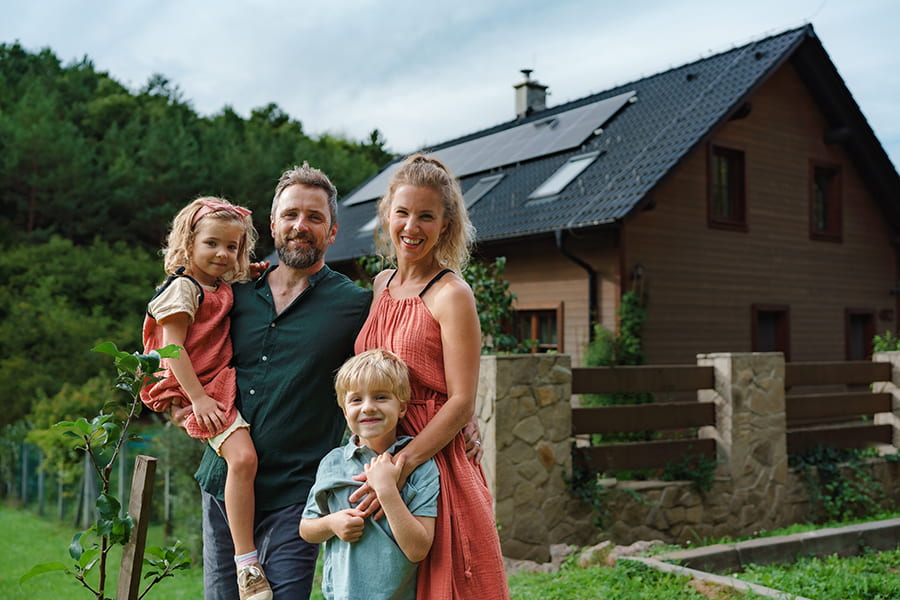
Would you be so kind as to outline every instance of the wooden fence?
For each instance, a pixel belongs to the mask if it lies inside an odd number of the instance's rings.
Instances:
[[[841,448],[862,448],[876,444],[892,444],[893,426],[888,424],[874,424],[874,414],[891,412],[892,401],[890,393],[874,393],[868,387],[872,382],[891,381],[891,363],[857,362],[786,363],[784,384],[788,453],[798,453],[820,445]],[[572,426],[574,435],[651,432],[660,437],[674,430],[687,430],[716,424],[715,404],[709,402],[685,401],[597,407],[573,408]],[[610,394],[626,392],[673,393],[715,388],[715,374],[712,366],[672,365],[668,366],[633,366],[572,368],[572,394]],[[671,461],[689,455],[716,459],[716,442],[712,439],[698,439],[695,434],[691,439],[660,439],[642,442],[612,443],[575,449],[573,459],[580,465],[599,471],[652,469],[663,468]],[[830,386],[831,391],[794,391],[807,386]]]
[[[688,429],[715,424],[715,404],[689,401],[594,407],[572,408],[573,435],[602,433],[649,432],[658,434],[665,431]],[[681,392],[715,388],[715,377],[713,367],[690,365],[673,365],[669,366],[637,366],[572,368],[572,390],[573,394],[636,392]],[[690,454],[716,459],[716,442],[711,439],[699,439],[695,436],[691,439],[660,439],[651,441],[615,443],[577,448],[573,457],[576,463],[598,471],[664,468],[669,461]]]
[[[876,444],[893,444],[893,427],[889,424],[874,424],[874,414],[892,412],[891,393],[873,393],[869,387],[871,383],[892,380],[892,364],[885,362],[854,361],[850,362],[785,363],[787,438],[788,454],[794,454],[820,446],[830,446],[838,448],[862,448]],[[804,386],[841,386],[843,391],[796,393],[795,388]]]

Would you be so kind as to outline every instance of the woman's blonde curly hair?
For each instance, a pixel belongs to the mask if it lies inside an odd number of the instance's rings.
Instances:
[[[459,273],[466,267],[475,238],[475,230],[470,221],[458,181],[447,166],[437,158],[422,154],[413,154],[405,160],[391,178],[387,193],[379,200],[377,208],[378,224],[375,234],[376,250],[391,263],[396,263],[396,253],[391,242],[388,227],[388,216],[393,196],[401,186],[427,187],[436,191],[442,199],[447,227],[439,237],[435,249],[435,256],[438,263]]]

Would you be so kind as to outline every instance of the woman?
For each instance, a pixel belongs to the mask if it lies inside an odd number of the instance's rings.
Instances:
[[[473,292],[459,274],[467,262],[474,235],[457,181],[446,166],[435,158],[415,154],[407,159],[392,177],[387,193],[378,204],[379,226],[377,236],[379,252],[395,262],[397,268],[383,271],[375,278],[373,305],[355,344],[356,353],[380,347],[398,354],[409,366],[413,394],[406,417],[400,423],[399,432],[416,437],[401,453],[405,460],[403,478],[433,455],[439,467],[441,487],[433,548],[418,570],[418,599],[505,599],[509,597],[491,499],[481,466],[466,456],[466,445],[461,431],[473,416],[480,361],[481,334]]]

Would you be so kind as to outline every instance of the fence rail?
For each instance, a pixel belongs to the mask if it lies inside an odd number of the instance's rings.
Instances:
[[[858,425],[827,427],[821,427],[813,429],[789,430],[787,434],[787,446],[789,454],[794,454],[813,449],[818,446],[828,446],[845,449],[852,448],[862,448],[877,444],[893,444],[893,425],[886,424],[884,425]]]
[[[890,393],[852,392],[850,393],[794,394],[786,396],[786,415],[788,428],[792,428],[810,425],[831,423],[838,421],[856,420],[864,416],[870,417],[877,413],[890,412],[892,408],[892,399]]]
[[[690,391],[715,387],[715,375],[712,367],[692,365],[666,365],[664,366],[632,366],[572,368],[572,392],[576,394],[590,393]]]
[[[573,434],[651,431],[715,425],[715,405],[711,403],[687,402],[660,403],[598,407],[572,408]]]
[[[850,384],[869,384],[873,382],[890,381],[892,377],[892,368],[890,363],[882,362],[856,361],[847,361],[843,362],[793,362],[785,364],[785,387],[819,385]]]
[[[686,439],[682,440],[663,440],[633,443],[621,443],[604,446],[594,446],[575,449],[574,459],[580,466],[598,471],[655,469],[664,467],[671,460],[677,460],[689,456],[701,456],[707,459],[716,459],[716,442],[711,439]]]

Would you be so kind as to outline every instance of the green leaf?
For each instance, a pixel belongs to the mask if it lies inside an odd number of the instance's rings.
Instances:
[[[68,549],[70,555],[73,559],[78,560],[80,559],[84,552],[84,549],[81,542],[82,538],[86,532],[77,532],[73,537]]]
[[[104,519],[112,519],[118,516],[121,506],[119,501],[115,497],[104,493],[99,495],[96,501],[96,506],[99,516]]]
[[[84,572],[90,571],[95,565],[99,559],[100,550],[96,548],[92,548],[92,549],[85,551],[78,560],[78,565],[82,570]]]
[[[50,572],[57,571],[68,571],[68,566],[60,562],[48,562],[33,566],[30,570],[20,577],[19,582],[20,585],[26,581],[36,576]]]
[[[95,352],[108,354],[113,356],[117,356],[122,353],[118,349],[114,343],[108,341],[101,344],[91,349]]]
[[[137,355],[130,354],[124,355],[117,359],[116,364],[117,368],[128,373],[135,373],[140,366],[140,360]]]

